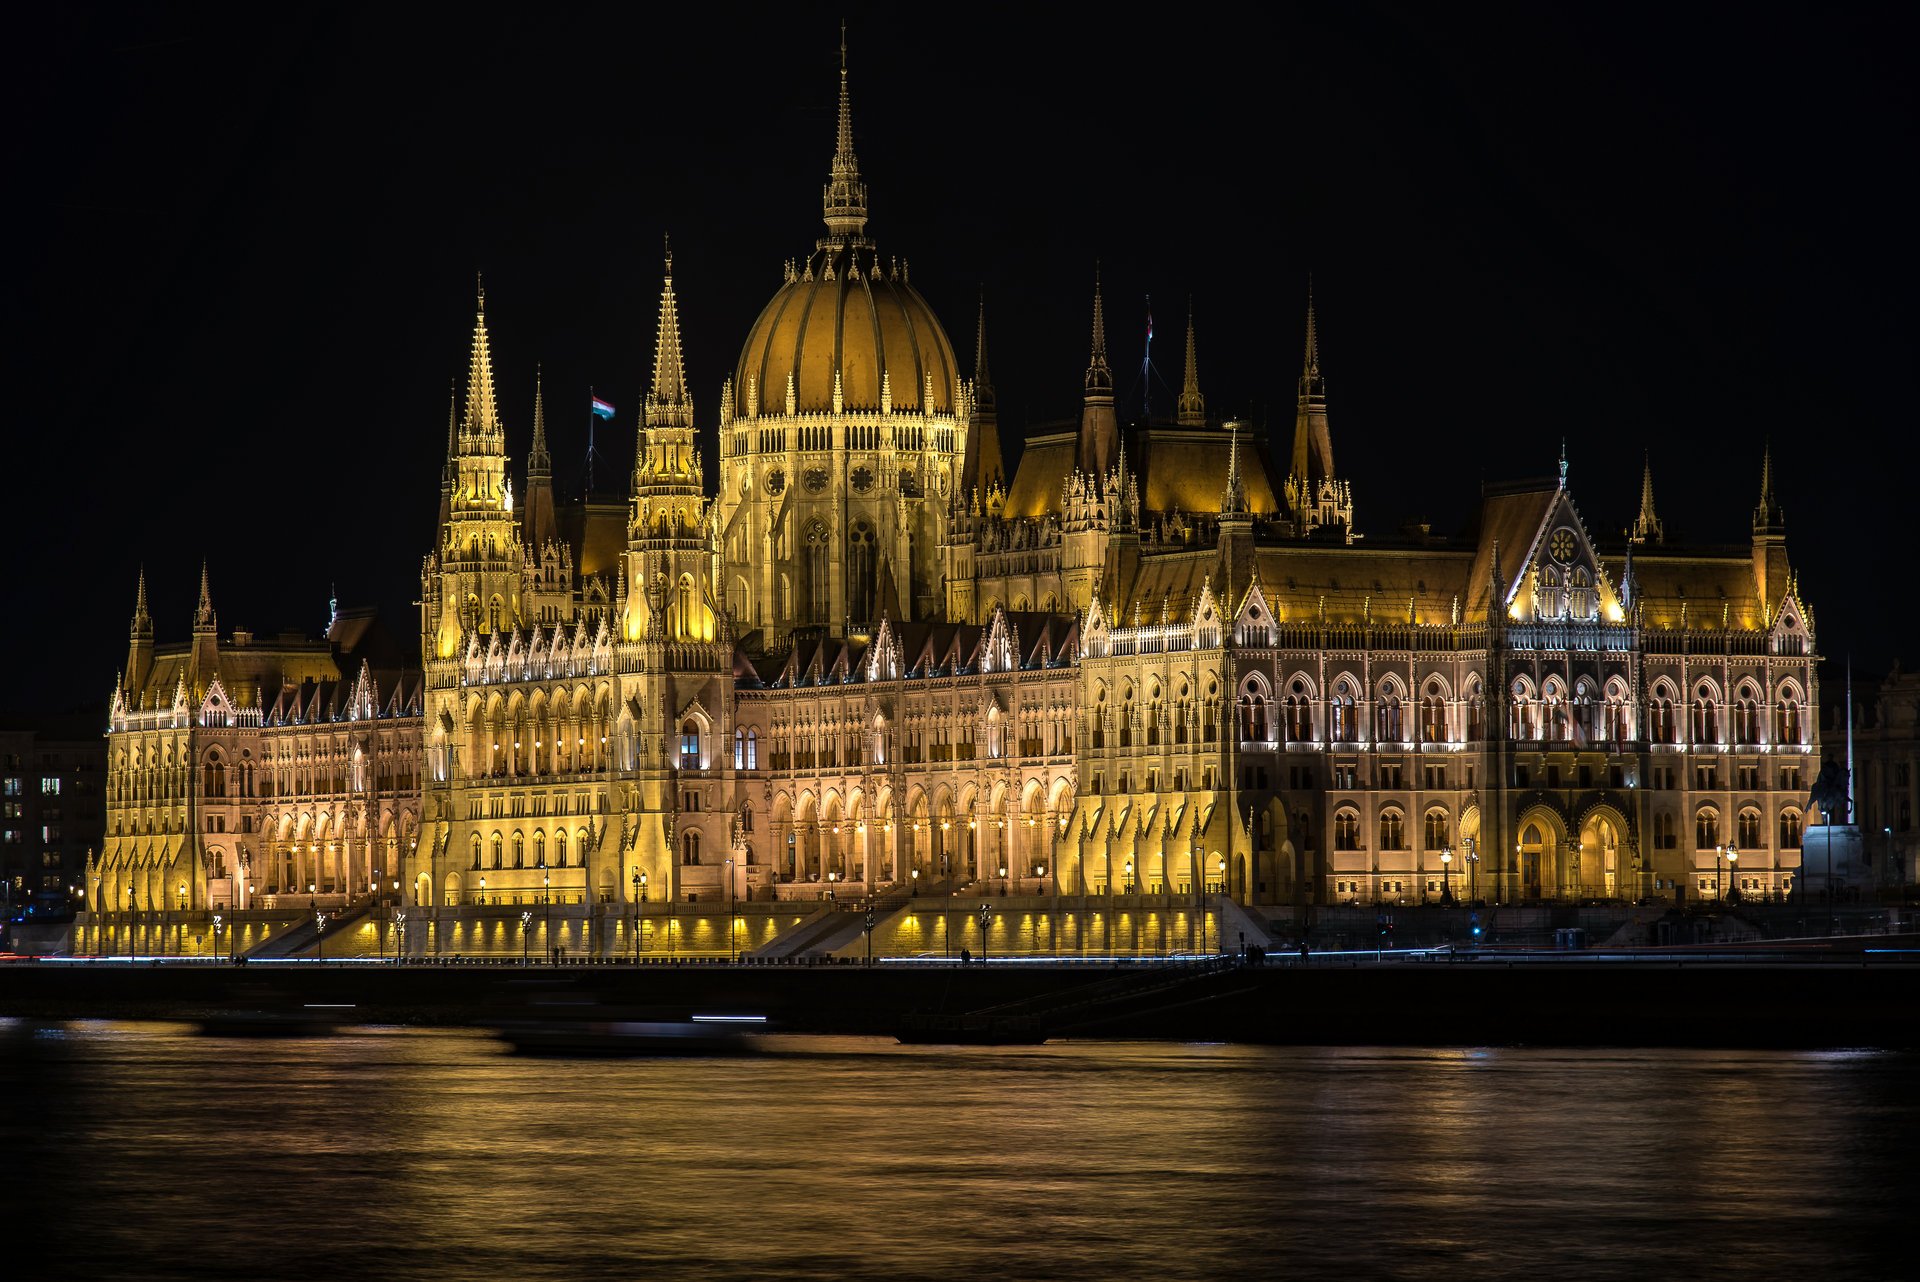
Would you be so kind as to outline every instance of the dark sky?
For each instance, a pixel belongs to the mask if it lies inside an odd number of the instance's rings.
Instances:
[[[903,255],[966,357],[983,286],[1004,434],[1077,411],[1095,259],[1103,272],[1120,390],[1136,385],[1146,294],[1154,296],[1161,376],[1178,387],[1185,300],[1194,299],[1208,404],[1290,427],[1308,273],[1316,283],[1337,461],[1353,483],[1361,530],[1391,531],[1413,516],[1458,529],[1484,480],[1548,473],[1566,436],[1576,497],[1590,525],[1615,532],[1632,514],[1646,450],[1671,540],[1744,543],[1765,439],[1773,440],[1791,550],[1828,652],[1872,669],[1920,652],[1914,596],[1914,97],[1907,18],[1837,10],[1337,5],[1303,13],[1092,10],[1068,23],[1041,10],[851,8],[855,134],[881,252]],[[590,383],[622,411],[601,449],[623,477],[653,342],[663,233],[671,233],[690,373],[710,449],[720,383],[787,258],[812,247],[832,142],[839,11],[758,13],[720,5],[516,17],[480,10],[423,16],[339,5],[233,13],[45,7],[4,44],[12,260],[4,293],[14,558],[6,579],[4,710],[102,705],[122,658],[137,564],[145,562],[162,640],[186,634],[202,555],[209,559],[223,628],[320,628],[329,590],[408,613],[435,506],[450,376],[464,374],[475,270],[482,270],[511,450],[525,454],[535,361],[542,362],[560,481],[577,487]]]

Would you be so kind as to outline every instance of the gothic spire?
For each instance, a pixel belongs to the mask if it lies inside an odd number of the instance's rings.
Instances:
[[[836,149],[830,168],[830,178],[823,191],[824,216],[829,232],[828,243],[866,244],[862,236],[867,216],[867,190],[859,175],[852,134],[845,25],[843,20],[841,34],[841,58]]]
[[[1088,394],[1103,393],[1110,395],[1113,387],[1112,374],[1107,361],[1106,340],[1099,272],[1096,266],[1096,286],[1093,305],[1091,355],[1090,362],[1085,378],[1085,388]]]
[[[1238,457],[1237,424],[1231,428],[1228,478],[1222,499],[1221,516],[1244,515],[1246,511],[1244,486],[1239,468]]]
[[[483,434],[493,439],[487,443],[495,447],[491,452],[502,452],[503,444],[499,439],[502,431],[497,409],[484,309],[485,299],[484,288],[481,284],[477,289],[476,318],[471,351],[465,420],[463,426],[463,435]]]
[[[1663,526],[1655,511],[1650,460],[1649,453],[1644,459],[1639,511],[1631,531],[1632,541],[1659,543],[1663,542]]]
[[[1784,514],[1775,499],[1772,487],[1770,441],[1763,443],[1763,459],[1759,502],[1754,513],[1754,529],[1756,533],[1780,531],[1784,525]]]
[[[1098,265],[1093,307],[1091,360],[1085,376],[1085,389],[1076,465],[1097,480],[1105,475],[1120,451],[1119,429],[1114,404],[1112,372],[1107,363],[1104,318]]]
[[[1205,424],[1205,407],[1198,380],[1195,325],[1192,302],[1190,297],[1186,344],[1185,374],[1182,392],[1177,403],[1176,423],[1183,427],[1199,427]]]
[[[985,329],[984,292],[982,288],[978,319],[975,370],[973,380],[973,412],[963,464],[962,492],[977,497],[979,489],[989,486],[1002,477],[1004,467],[997,427],[997,401],[991,380]]]
[[[533,417],[533,435],[527,463],[529,478],[551,475],[551,460],[544,425],[544,415],[541,367],[536,365],[536,387]]]
[[[211,599],[207,563],[203,560],[199,597],[194,619],[194,629],[196,633],[213,631],[216,626],[216,618]]]
[[[144,575],[144,564],[139,571],[136,592],[136,602],[131,624],[131,634],[137,638],[151,638],[153,629],[148,607],[147,592]]]
[[[686,384],[680,332],[672,276],[672,256],[669,244],[665,255],[664,280],[660,304],[654,368],[651,390],[645,402],[644,425],[648,427],[692,427],[692,407]]]
[[[1322,480],[1331,480],[1334,475],[1324,382],[1321,376],[1318,357],[1317,317],[1310,280],[1309,285],[1303,370],[1299,380],[1295,433],[1289,479],[1303,494]]]

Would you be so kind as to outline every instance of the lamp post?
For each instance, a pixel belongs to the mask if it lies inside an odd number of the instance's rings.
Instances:
[[[407,915],[404,909],[396,908],[394,915],[395,959],[397,965],[405,956],[406,941],[405,926]]]
[[[642,907],[645,896],[646,878],[636,866],[632,878],[634,890],[633,899],[634,908],[632,950],[636,965],[640,948],[640,934],[642,926]]]
[[[1003,898],[1007,897],[1009,893],[1008,869],[1003,861],[999,867],[998,871],[1002,881],[1002,892]]]
[[[484,906],[486,903],[486,878],[482,876],[479,883],[480,891],[478,901],[478,906]]]
[[[317,960],[324,962],[324,930],[329,916],[324,912],[316,910],[314,914],[316,926],[316,938]]]
[[[732,869],[735,861],[730,857],[725,860],[725,870],[729,894],[729,945],[730,961],[738,961],[738,953],[735,938],[735,889]],[[830,885],[829,894],[831,899],[832,893]],[[830,881],[834,874],[830,873]]]
[[[1737,871],[1737,862],[1739,855],[1737,848],[1734,844],[1730,843],[1726,846],[1726,853],[1728,865],[1728,882],[1731,884]]]
[[[1446,905],[1452,905],[1453,899],[1450,884],[1450,867],[1453,857],[1451,846],[1443,848],[1440,857],[1442,863],[1443,881],[1441,896],[1441,904]]]
[[[1054,952],[1056,943],[1056,928],[1057,924],[1054,920],[1054,912],[1049,907],[1045,912],[1044,919],[1047,923],[1049,950],[1050,955]],[[1044,897],[1047,893],[1046,889],[1048,868],[1047,864],[1043,862],[1036,865],[1035,873],[1040,882],[1040,894]]]
[[[551,957],[553,953],[551,942],[551,912],[550,873],[543,871],[543,948],[547,956]]]
[[[1476,838],[1469,837],[1464,840],[1465,849],[1464,860],[1466,864],[1470,880],[1470,886],[1469,897],[1471,902],[1477,903],[1477,869],[1478,857],[1476,849]]]
[[[222,941],[224,926],[224,920],[221,914],[215,913],[212,918],[212,927],[216,942],[216,953],[222,952]]]
[[[521,915],[523,952],[523,966],[527,963],[529,954],[530,930],[532,914],[530,909],[525,909]]]
[[[983,964],[987,959],[988,955],[988,930],[993,917],[992,911],[989,904],[983,903],[980,910],[979,919],[981,934],[981,955]]]

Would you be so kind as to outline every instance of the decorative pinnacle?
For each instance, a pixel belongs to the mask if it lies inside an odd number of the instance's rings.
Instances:
[[[823,192],[824,215],[830,235],[822,249],[835,242],[865,243],[862,237],[867,215],[867,191],[860,179],[853,145],[845,31],[844,21],[842,27],[840,80],[836,149],[830,168],[830,179]]]
[[[1096,284],[1093,308],[1091,357],[1085,380],[1085,386],[1088,393],[1102,392],[1110,394],[1112,390],[1112,375],[1107,362],[1105,329],[1099,267],[1096,262]]]
[[[1756,529],[1781,527],[1784,523],[1784,515],[1775,501],[1772,489],[1770,440],[1763,443],[1763,458],[1760,499],[1754,515],[1754,524]]]
[[[1197,369],[1196,338],[1193,305],[1190,296],[1189,305],[1189,322],[1187,327],[1185,373],[1182,392],[1177,403],[1176,423],[1181,426],[1202,426],[1205,420],[1204,399],[1200,391]]]
[[[484,289],[479,294],[471,355],[464,432],[497,435],[501,430],[495,399],[489,346],[484,314]]]
[[[136,592],[136,604],[132,622],[132,629],[135,634],[151,635],[151,621],[148,609],[147,593],[144,575],[144,564],[139,569]]]
[[[207,563],[203,560],[199,599],[194,621],[194,631],[211,630],[215,624],[215,614],[211,599]]]
[[[530,475],[550,474],[551,462],[544,426],[544,414],[542,384],[542,366],[536,363],[536,387],[534,411],[533,437],[528,457],[528,470]]]
[[[1643,456],[1643,475],[1639,511],[1631,531],[1631,541],[1646,541],[1661,542],[1663,534],[1662,524],[1655,511],[1650,457],[1649,453]]]
[[[676,299],[673,287],[670,247],[666,257],[664,280],[660,306],[652,389],[646,403],[646,419],[649,426],[691,426],[691,409],[687,393]],[[671,420],[661,412],[674,411]],[[684,414],[687,422],[677,421]]]

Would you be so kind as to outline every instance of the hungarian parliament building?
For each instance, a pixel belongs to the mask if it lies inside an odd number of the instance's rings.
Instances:
[[[629,905],[965,892],[990,896],[1224,895],[1252,907],[1775,897],[1792,889],[1820,749],[1813,613],[1798,592],[1767,454],[1752,448],[1757,500],[1746,537],[1711,548],[1668,544],[1648,469],[1630,529],[1595,528],[1580,514],[1562,449],[1556,476],[1487,486],[1461,534],[1356,528],[1354,476],[1337,468],[1320,340],[1309,298],[1290,450],[1256,426],[1209,417],[1190,317],[1176,415],[1121,427],[1096,279],[1079,419],[1032,433],[1005,475],[982,310],[970,370],[902,262],[870,240],[843,65],[822,236],[788,262],[704,419],[688,383],[670,256],[627,496],[558,501],[539,398],[515,469],[480,295],[464,399],[450,414],[435,536],[421,558],[417,629],[337,607],[324,637],[222,633],[206,573],[188,638],[158,643],[141,576],[127,653],[111,699],[107,836],[86,874],[95,913],[350,904],[372,895],[438,912],[480,904]],[[718,432],[717,476],[705,475],[698,435]]]

